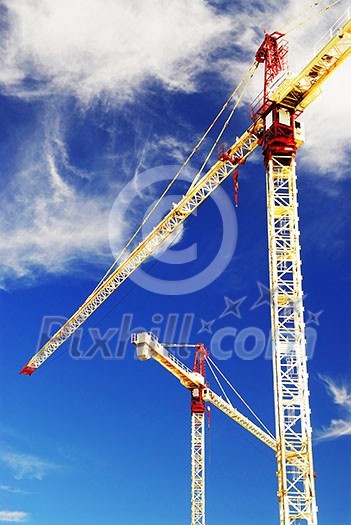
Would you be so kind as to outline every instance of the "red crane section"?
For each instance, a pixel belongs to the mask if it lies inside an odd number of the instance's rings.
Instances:
[[[271,34],[265,33],[265,37],[256,54],[256,61],[259,63],[264,63],[264,91],[255,100],[251,108],[251,116],[255,122],[260,117],[266,115],[272,104],[269,97],[272,91],[274,81],[281,73],[287,69],[288,42],[284,38],[283,40],[284,33],[275,32]]]
[[[197,344],[195,348],[195,356],[193,372],[201,374],[204,379],[205,377],[205,362],[206,358],[209,354],[203,344]],[[191,390],[191,413],[205,413],[205,404],[203,400],[203,390],[205,386],[200,385]]]

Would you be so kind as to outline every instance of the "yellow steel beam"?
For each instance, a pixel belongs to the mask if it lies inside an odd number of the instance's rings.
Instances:
[[[262,120],[252,124],[249,128],[229,149],[229,160],[219,161],[208,171],[170,211],[166,216],[131,253],[86,300],[83,304],[70,318],[30,360],[20,373],[31,375],[65,340],[69,338],[98,307],[147,259],[214,190],[244,161],[258,145],[259,141],[257,134],[263,125]]]
[[[321,86],[325,81],[342,63],[351,53],[351,22],[350,15],[348,12],[345,16],[346,22],[339,28],[335,28],[326,44],[321,48],[304,68],[295,76],[288,72],[287,77],[277,88],[270,97],[272,101],[292,108],[297,111],[304,111],[308,105],[316,99],[321,92]]]

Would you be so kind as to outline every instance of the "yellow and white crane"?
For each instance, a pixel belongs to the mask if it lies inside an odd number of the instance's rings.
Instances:
[[[304,141],[303,125],[298,118],[320,93],[322,84],[351,53],[351,30],[350,9],[331,28],[324,43],[305,67],[295,76],[286,69],[287,44],[282,33],[265,34],[265,38],[256,55],[256,65],[264,62],[265,72],[264,92],[252,106],[253,124],[228,148],[221,148],[218,161],[203,175],[194,181],[187,193],[137,247],[106,277],[73,315],[30,360],[20,373],[30,375],[60,347],[84,322],[178,227],[207,197],[243,163],[258,146],[262,146],[266,171],[268,232],[268,247],[270,278],[274,397],[276,429],[276,452],[278,468],[278,495],[281,525],[317,525],[317,512],[314,481],[307,367],[306,363],[305,338],[296,180],[296,150]],[[209,396],[209,402],[217,398]]]
[[[173,374],[191,393],[191,525],[205,525],[205,402],[211,403],[276,452],[277,448],[277,442],[273,437],[233,407],[231,403],[219,396],[208,387],[205,378],[205,364],[209,355],[203,344],[195,344],[195,353],[194,370],[190,369],[163,345],[158,340],[152,332],[132,333],[131,340],[136,347],[137,357],[143,361],[153,358],[167,370]]]

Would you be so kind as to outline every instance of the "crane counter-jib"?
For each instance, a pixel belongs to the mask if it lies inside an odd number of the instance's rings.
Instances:
[[[205,385],[204,377],[200,374],[195,372],[190,369],[173,354],[162,345],[158,341],[156,337],[153,333],[145,332],[132,334],[131,341],[136,347],[136,353],[139,360],[144,361],[152,358],[157,361],[177,378],[185,387],[190,389]]]

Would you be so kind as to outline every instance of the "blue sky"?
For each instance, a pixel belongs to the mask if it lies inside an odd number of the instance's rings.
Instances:
[[[192,0],[130,2],[118,0],[37,1],[5,0],[0,1],[0,61],[1,251],[0,255],[1,341],[1,432],[0,523],[32,523],[38,525],[118,524],[190,522],[190,422],[189,393],[154,362],[137,362],[127,334],[134,329],[159,330],[160,340],[203,342],[229,379],[273,432],[274,428],[271,360],[269,354],[270,311],[264,296],[268,275],[264,169],[260,151],[240,170],[240,208],[234,209],[232,180],[227,180],[184,226],[170,249],[147,262],[134,280],[127,281],[85,324],[83,332],[66,344],[30,379],[18,373],[37,349],[39,341],[84,301],[121,249],[203,133],[250,64],[266,30],[273,32],[311,4],[301,1],[277,3]],[[350,190],[351,106],[349,102],[350,60],[328,82],[321,97],[305,112],[306,142],[297,155],[306,320],[310,355],[309,367],[319,525],[350,523],[350,466],[351,404],[350,350]],[[278,522],[274,453],[213,408],[207,451],[207,522],[268,525]],[[306,63],[315,43],[344,11],[348,2],[343,2],[290,34],[290,65]],[[250,125],[249,103],[263,87],[258,74],[223,138],[230,143]],[[195,174],[213,142],[216,129],[189,165],[187,180]],[[185,192],[189,182],[178,181],[166,206]],[[192,354],[183,350],[177,355],[192,367]],[[248,414],[238,399],[231,398],[236,407]]]

